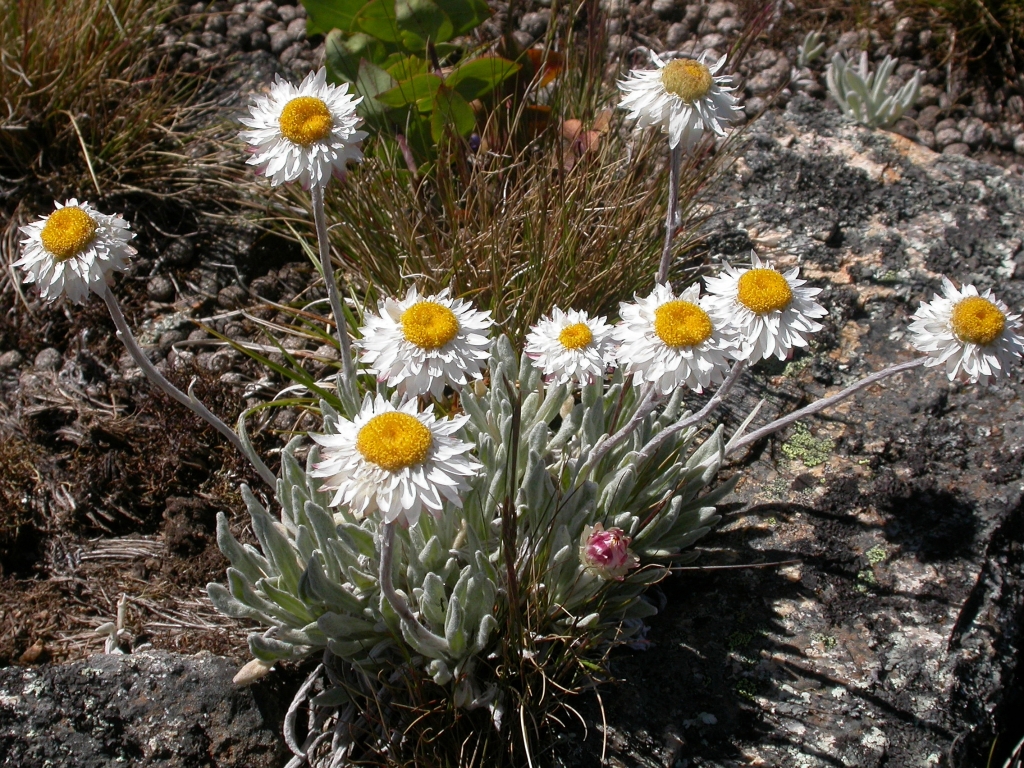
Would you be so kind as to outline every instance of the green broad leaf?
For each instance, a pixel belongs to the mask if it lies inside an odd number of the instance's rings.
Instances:
[[[446,14],[451,21],[453,28],[453,36],[463,35],[473,30],[492,15],[492,11],[484,0],[435,0],[440,9]]]
[[[446,85],[454,89],[468,102],[492,92],[499,84],[517,72],[520,68],[519,64],[497,56],[486,56],[462,63],[446,78]]]
[[[325,42],[325,57],[329,75],[332,81],[357,82],[360,59],[376,62],[386,58],[387,54],[384,44],[372,37],[362,32],[349,35],[336,29],[329,33]]]
[[[400,83],[409,80],[418,75],[425,74],[429,71],[429,65],[427,61],[420,57],[413,55],[395,54],[399,57],[394,62],[385,67],[389,75],[396,81]]]
[[[445,131],[445,126],[450,126],[461,136],[468,136],[476,128],[476,120],[472,109],[466,101],[456,92],[442,85],[438,90],[432,104],[431,125],[431,135],[435,142],[440,141]]]
[[[354,25],[357,29],[384,42],[397,43],[402,42],[397,20],[395,14],[395,5],[393,0],[373,0],[363,6],[355,18]]]
[[[403,82],[398,83],[395,87],[383,93],[379,94],[377,98],[380,103],[392,107],[399,107],[424,104],[430,105],[442,82],[440,77],[432,73],[423,73]],[[421,107],[422,111],[426,111]]]
[[[395,16],[403,43],[410,50],[424,50],[428,41],[434,43],[445,42],[453,37],[453,25],[447,15],[431,0],[395,0]]]
[[[301,0],[307,12],[307,35],[325,34],[334,29],[348,31],[352,29],[356,16],[365,4],[367,0]]]
[[[358,75],[355,84],[355,89],[359,95],[363,96],[363,100],[359,106],[359,113],[365,117],[382,117],[387,108],[376,99],[380,94],[394,87],[396,83],[387,72],[369,61],[362,59],[359,65]]]

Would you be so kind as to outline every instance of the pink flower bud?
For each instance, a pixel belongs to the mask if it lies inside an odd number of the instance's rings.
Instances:
[[[588,525],[583,532],[580,545],[580,559],[586,570],[605,579],[622,580],[629,569],[637,567],[640,561],[627,546],[631,543],[631,538],[625,535],[621,529],[615,528],[605,530],[602,523],[598,523],[592,527]]]

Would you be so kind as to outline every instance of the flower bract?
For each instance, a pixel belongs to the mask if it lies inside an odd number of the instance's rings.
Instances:
[[[909,328],[913,336],[912,345],[930,357],[927,366],[943,366],[951,382],[962,372],[973,383],[987,383],[996,376],[1007,373],[1010,365],[1024,354],[1024,340],[1019,331],[1020,314],[1011,314],[1005,304],[994,297],[990,291],[980,294],[975,286],[967,284],[958,291],[951,281],[943,277],[943,294],[920,306]]]
[[[612,337],[612,328],[603,317],[590,317],[586,312],[575,310],[563,311],[556,307],[550,316],[543,317],[526,337],[525,353],[537,364],[548,380],[556,385],[573,381],[579,383],[590,383],[603,377],[608,367],[614,363],[614,345]]]
[[[716,76],[726,60],[724,56],[716,62],[708,64],[704,53],[697,59],[673,59],[666,62],[652,53],[652,58],[658,68],[654,70],[633,70],[627,78],[619,82],[619,88],[624,94],[619,106],[630,111],[628,118],[636,121],[638,129],[656,125],[669,134],[669,146],[674,149],[681,145],[686,152],[692,151],[706,130],[711,130],[720,136],[725,134],[722,124],[733,121],[741,111],[736,99],[732,94],[731,77],[726,75]]]
[[[22,257],[14,265],[22,268],[26,275],[26,281],[36,283],[43,299],[51,301],[64,294],[75,303],[81,303],[91,292],[103,293],[110,273],[126,270],[130,259],[137,251],[128,243],[134,236],[123,217],[100,214],[88,203],[71,198],[63,205],[55,202],[56,210],[51,214],[20,229],[28,237],[20,242],[23,246]]]
[[[368,135],[357,129],[362,121],[356,114],[356,106],[362,101],[348,92],[348,84],[337,86],[326,83],[326,69],[322,68],[318,72],[309,74],[298,87],[278,77],[267,96],[258,96],[250,107],[251,117],[240,120],[249,129],[239,134],[254,154],[246,163],[257,166],[258,172],[270,178],[273,186],[298,180],[307,189],[314,185],[325,186],[333,175],[342,176],[349,160],[359,160],[363,157],[358,143]]]
[[[680,386],[686,386],[699,393],[707,386],[721,382],[730,363],[730,352],[734,344],[731,330],[711,317],[701,298],[699,285],[691,285],[677,298],[668,285],[658,285],[650,295],[631,304],[623,303],[620,307],[621,323],[614,329],[614,336],[620,343],[617,356],[626,374],[633,374],[635,384],[652,382],[660,394],[668,394]]]
[[[632,540],[619,528],[604,529],[603,524],[599,522],[592,526],[585,526],[580,541],[580,560],[587,571],[602,578],[621,581],[629,570],[639,565],[639,558],[628,548]]]
[[[440,397],[446,384],[458,387],[480,376],[480,371],[488,359],[491,341],[486,335],[492,324],[489,312],[478,311],[465,301],[451,298],[447,289],[436,295],[421,297],[413,286],[403,300],[387,299],[378,304],[378,314],[367,313],[365,326],[361,329],[360,358],[380,380],[397,389],[401,395],[431,394]]]
[[[378,510],[387,523],[403,518],[410,525],[416,525],[424,508],[439,517],[446,502],[461,508],[461,494],[469,487],[468,482],[483,466],[467,454],[473,446],[452,436],[461,429],[468,417],[438,420],[429,412],[418,412],[416,399],[396,408],[379,395],[374,399],[367,395],[354,421],[340,419],[331,433],[310,435],[323,448],[313,476],[326,479],[321,490],[334,491],[330,506],[345,505],[354,513],[365,516]]]
[[[721,276],[705,278],[709,294],[708,311],[716,321],[733,326],[739,335],[738,359],[746,360],[752,364],[773,356],[784,361],[794,348],[808,345],[808,335],[823,328],[815,319],[827,315],[827,311],[813,300],[822,289],[805,287],[806,281],[798,279],[799,269],[794,268],[784,273],[778,271],[752,253],[751,269],[739,269],[726,265]]]

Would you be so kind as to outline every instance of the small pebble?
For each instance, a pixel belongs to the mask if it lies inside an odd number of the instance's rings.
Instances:
[[[675,0],[653,0],[651,7],[655,14],[664,19],[670,18],[674,16],[678,18],[678,14],[681,9]]]
[[[917,141],[930,149],[935,149],[936,145],[935,134],[929,130],[920,130],[917,134]]]
[[[283,23],[287,24],[293,20],[298,16],[295,6],[291,5],[283,5],[278,7],[278,16]]]
[[[717,1],[710,4],[707,8],[706,17],[710,22],[715,23],[728,16],[734,16],[736,12],[736,6],[730,2]]]
[[[248,295],[246,290],[237,285],[230,285],[218,292],[218,304],[225,309],[234,309],[240,307],[244,302]]]
[[[938,122],[938,118],[942,111],[935,105],[930,105],[923,108],[917,116],[917,123],[920,128],[929,130],[933,130]]]
[[[173,282],[167,277],[158,275],[151,278],[147,283],[147,295],[151,300],[159,302],[167,302],[174,298],[175,290]]]
[[[524,14],[520,21],[519,28],[536,39],[541,37],[546,33],[551,14],[550,11],[539,11]]]
[[[947,155],[958,155],[965,156],[970,154],[970,147],[965,143],[957,142],[948,145],[943,148],[942,154]]]
[[[306,20],[303,18],[296,18],[289,23],[287,29],[288,34],[293,40],[298,41],[304,40],[306,37]]]
[[[1016,153],[1020,155],[1024,155],[1024,133],[1021,133],[1014,139],[1013,144],[1013,148]]]
[[[0,354],[0,370],[8,370],[15,369],[21,364],[23,357],[21,353],[17,350],[9,350]]]
[[[63,359],[62,353],[58,350],[52,347],[41,350],[36,356],[34,360],[34,367],[36,371],[55,371],[62,365]]]
[[[944,128],[941,130],[937,130],[935,134],[936,144],[943,148],[953,144],[960,143],[962,138],[961,132],[954,128]]]

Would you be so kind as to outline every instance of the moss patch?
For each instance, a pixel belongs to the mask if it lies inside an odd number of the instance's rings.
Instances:
[[[791,460],[800,460],[806,467],[810,468],[825,463],[831,455],[835,446],[835,442],[827,438],[814,438],[807,427],[800,423],[796,423],[793,428],[793,434],[781,447],[783,454]]]

